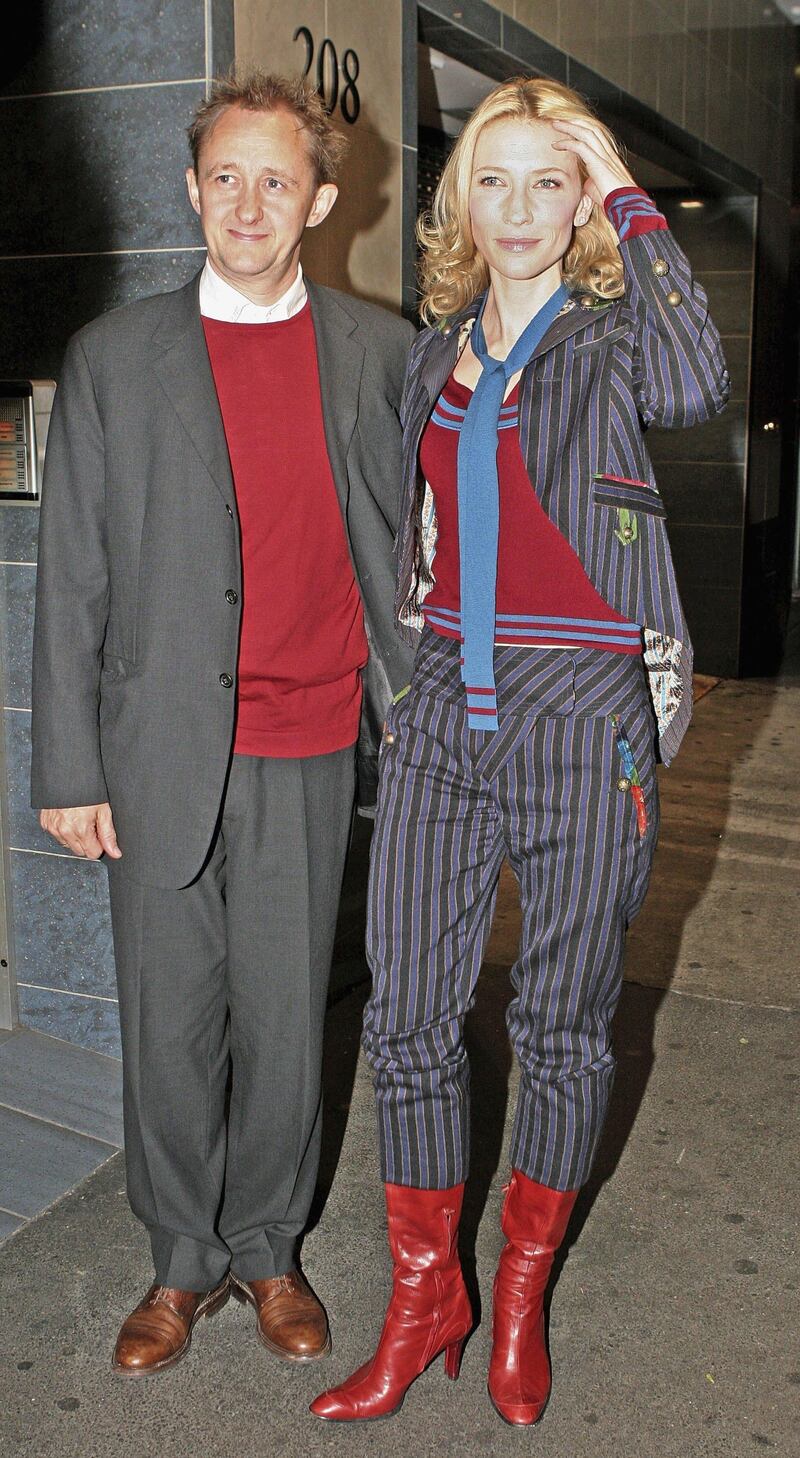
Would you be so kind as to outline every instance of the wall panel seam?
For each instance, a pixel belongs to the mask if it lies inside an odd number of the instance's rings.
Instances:
[[[0,103],[45,99],[58,96],[91,95],[102,93],[162,88],[173,86],[203,85],[205,76],[186,78],[176,78],[171,80],[122,83],[106,86],[73,88],[35,93],[25,93],[17,95],[0,95]]]
[[[77,997],[86,1000],[94,1000],[118,1006],[118,999],[101,994],[87,993],[67,988],[61,988],[29,983],[22,981],[18,981],[18,987],[41,991],[60,995]]]
[[[205,252],[205,245],[176,245],[172,247],[148,247],[112,250],[38,253],[26,255],[0,255],[0,263],[15,261],[35,261],[68,258],[130,256],[199,252]]]

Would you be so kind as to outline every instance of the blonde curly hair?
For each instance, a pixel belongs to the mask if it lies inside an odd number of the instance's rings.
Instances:
[[[459,136],[441,175],[430,212],[422,215],[417,223],[417,236],[421,251],[420,271],[421,317],[431,325],[460,311],[489,286],[488,267],[474,245],[469,218],[469,195],[478,136],[486,124],[508,118],[531,120],[590,120],[599,127],[620,156],[622,150],[607,127],[599,122],[584,99],[572,89],[550,79],[517,77],[498,85],[476,108]],[[588,220],[575,231],[563,261],[563,276],[570,288],[587,290],[601,298],[617,298],[624,292],[623,269],[616,236],[602,208],[594,203]],[[578,157],[581,182],[586,181],[587,171]]]

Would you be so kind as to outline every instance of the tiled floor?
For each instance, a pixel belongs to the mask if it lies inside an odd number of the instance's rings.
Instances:
[[[121,1066],[118,1061],[27,1029],[0,1032],[0,1242],[39,1214],[117,1152],[122,1143]]]

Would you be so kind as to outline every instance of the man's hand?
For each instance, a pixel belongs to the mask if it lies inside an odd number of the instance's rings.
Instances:
[[[40,825],[63,846],[79,856],[96,860],[104,853],[115,860],[123,855],[117,843],[110,804],[106,803],[79,807],[41,810],[39,816]]]

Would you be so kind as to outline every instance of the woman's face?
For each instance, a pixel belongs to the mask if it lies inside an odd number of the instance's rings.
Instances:
[[[575,154],[553,147],[560,135],[547,121],[506,118],[488,123],[480,132],[475,150],[469,200],[469,213],[475,246],[491,270],[509,279],[523,281],[537,278],[554,266],[558,268],[570,245],[574,228],[587,220],[593,204],[584,192]]]

